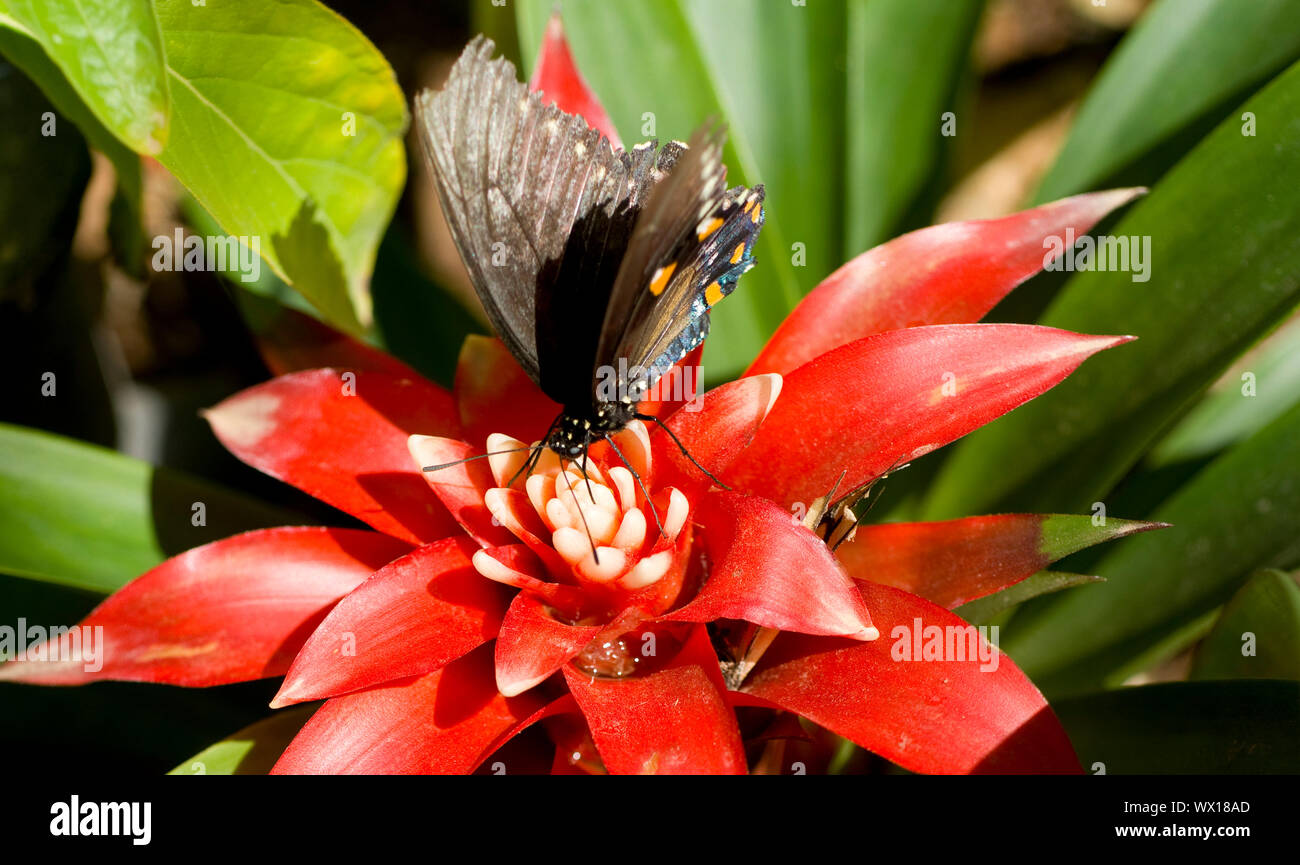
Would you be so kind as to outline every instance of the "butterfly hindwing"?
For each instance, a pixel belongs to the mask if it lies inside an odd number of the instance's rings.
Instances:
[[[753,267],[753,248],[763,223],[764,188],[760,185],[753,188],[735,187],[725,192],[690,228],[670,255],[652,271],[640,287],[639,302],[616,351],[637,378],[626,385],[646,388],[705,339],[709,329],[709,310],[734,289],[741,275]]]
[[[649,181],[649,166],[618,150],[582,120],[547,104],[518,80],[513,66],[503,58],[493,59],[494,43],[480,36],[466,47],[441,91],[426,91],[416,98],[420,132],[446,218],[472,282],[496,330],[528,374],[541,385],[543,340],[554,338],[558,317],[594,299],[603,308],[605,298],[582,296],[600,292],[599,271],[607,271],[609,285],[634,224],[638,201]],[[582,264],[569,266],[580,278],[560,285],[570,247],[577,243]]]

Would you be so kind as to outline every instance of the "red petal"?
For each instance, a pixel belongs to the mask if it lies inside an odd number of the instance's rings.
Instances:
[[[1011,586],[1060,558],[1096,543],[1155,528],[1162,524],[1108,519],[1106,527],[1091,527],[1091,517],[1032,514],[1005,514],[926,523],[901,523],[859,526],[854,540],[841,545],[835,552],[847,572],[855,578],[896,587],[950,609]]]
[[[277,708],[303,701],[335,696],[401,678],[431,672],[471,651],[495,635],[509,600],[506,590],[479,575],[469,557],[479,548],[469,538],[453,538],[426,545],[388,564],[340,601],[302,647],[271,706]]]
[[[496,486],[488,460],[479,458],[431,471],[422,471],[423,477],[435,494],[464,530],[484,547],[514,543],[515,539],[506,528],[494,522],[494,517],[484,503],[485,492]],[[416,466],[420,467],[450,464],[471,457],[481,456],[481,452],[467,444],[453,439],[415,435],[408,440],[408,448]]]
[[[408,452],[407,439],[411,433],[458,436],[454,405],[449,393],[419,378],[401,378],[377,372],[355,372],[355,382],[344,381],[342,370],[324,369],[292,373],[238,393],[204,413],[220,441],[241,460],[363,520],[380,531],[416,544],[459,533],[458,526],[428,487]]]
[[[529,443],[541,438],[563,408],[544,395],[518,364],[503,343],[498,339],[472,335],[466,338],[460,353],[454,387],[463,433],[457,437],[481,449],[491,433],[501,433]]]
[[[334,329],[310,316],[287,307],[280,307],[273,321],[258,333],[258,348],[268,368],[277,376],[302,370],[330,367],[356,371],[362,370],[380,372],[401,377],[417,377],[418,373],[401,361],[348,335]]]
[[[480,762],[485,750],[538,707],[538,701],[527,695],[508,699],[497,693],[493,683],[491,650],[485,647],[435,672],[331,699],[315,714],[282,755],[271,774],[466,774]]]
[[[496,644],[496,680],[498,689],[507,696],[519,694],[542,682],[587,646],[600,630],[601,626],[580,626],[568,625],[553,618],[539,601],[522,592],[515,596],[501,625]]]
[[[715,475],[722,473],[751,441],[781,392],[782,380],[778,375],[750,377],[727,383],[710,391],[672,415],[666,425],[675,434],[692,458]],[[651,430],[654,453],[664,459],[672,468],[667,470],[662,463],[656,463],[655,486],[689,487],[707,479],[662,429],[656,427]]]
[[[604,764],[612,774],[745,774],[747,765],[734,713],[727,705],[715,677],[707,669],[717,672],[717,661],[703,628],[695,628],[688,644],[669,666],[655,673],[616,680],[596,679],[568,665],[563,669],[571,691],[586,718]]]
[[[552,102],[563,111],[583,117],[589,125],[608,138],[612,147],[617,149],[622,146],[616,129],[596,97],[578,71],[565,37],[561,17],[557,10],[551,17],[542,41],[530,85],[531,89],[544,92],[546,102]]]
[[[697,522],[704,527],[704,544],[711,564],[708,580],[693,601],[663,618],[680,621],[707,622],[722,618],[745,620],[766,627],[812,634],[844,636],[862,640],[874,640],[878,635],[860,595],[823,541],[770,501],[733,492],[716,491],[705,496],[697,513]]]
[[[657,417],[665,420],[674,416],[677,410],[698,399],[703,393],[701,361],[704,347],[701,343],[658,379],[638,406],[639,413]]]
[[[785,376],[782,393],[756,437],[724,477],[732,486],[787,504],[808,503],[834,488],[849,491],[909,460],[914,459],[972,431],[1056,385],[1092,353],[1128,341],[1131,337],[1091,336],[1031,325],[972,324],[912,328],[879,334],[837,348]]]
[[[872,643],[855,642],[782,633],[773,643],[743,691],[805,717],[910,770],[925,773],[1010,772],[1080,772],[1079,762],[1061,725],[1037,689],[1006,655],[996,655],[997,668],[982,672],[980,660],[902,660],[901,646],[911,647],[917,620],[925,627],[970,627],[960,618],[916,596],[888,587],[861,582],[859,587],[885,637]]]
[[[1042,269],[1050,257],[1044,247],[1045,237],[1063,237],[1068,229],[1081,236],[1106,214],[1143,193],[1143,189],[1120,189],[1076,196],[998,219],[945,224],[914,231],[859,255],[824,280],[788,316],[746,373],[788,372],[830,350],[876,333],[920,325],[971,323],[979,320],[1016,286]]]
[[[408,551],[409,545],[371,531],[312,527],[256,530],[198,547],[162,562],[109,597],[81,623],[81,627],[103,628],[94,641],[103,667],[91,673],[80,660],[16,662],[0,667],[0,678],[42,684],[78,684],[104,679],[152,682],[195,687],[210,686],[282,675],[301,646],[332,605],[386,563]],[[59,658],[74,657],[71,633],[58,640]]]

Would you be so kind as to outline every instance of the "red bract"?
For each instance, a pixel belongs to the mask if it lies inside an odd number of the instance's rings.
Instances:
[[[1150,525],[1123,523],[1098,531],[1068,518],[1013,515],[935,523],[864,527],[836,553],[799,518],[835,485],[849,491],[1005,413],[1058,383],[1090,355],[1128,338],[1080,335],[1043,327],[971,323],[1040,266],[1043,237],[1086,228],[1133,194],[1123,191],[1079,197],[993,222],[938,227],[900,238],[851,262],[808,295],[764,349],[748,375],[685,405],[669,401],[650,406],[702,466],[729,483],[723,490],[685,456],[667,432],[634,423],[578,466],[546,452],[530,474],[518,470],[557,412],[498,341],[472,337],[464,344],[453,393],[423,380],[401,363],[310,323],[280,332],[307,336],[267,352],[280,377],[231,397],[206,413],[216,435],[239,458],[361,519],[375,531],[285,527],[233,537],[177,556],[131,582],[82,622],[105,627],[106,658],[99,671],[77,663],[65,636],[58,666],[30,659],[0,667],[0,678],[68,685],[106,678],[203,686],[285,675],[273,706],[326,700],[283,754],[276,772],[469,772],[486,765],[511,769],[510,747],[549,748],[537,761],[558,773],[737,773],[772,764],[770,742],[799,733],[800,716],[916,772],[1079,771],[1069,740],[1034,684],[947,608],[1005,588],[1080,547]],[[608,127],[553,24],[534,80],[550,97]],[[970,637],[968,654],[932,657],[931,631]],[[421,469],[491,452],[489,457],[425,473]]]

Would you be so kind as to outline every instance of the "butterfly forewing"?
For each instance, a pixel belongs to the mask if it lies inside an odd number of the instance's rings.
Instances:
[[[752,189],[732,187],[696,225],[670,261],[652,275],[643,294],[652,297],[650,314],[634,320],[618,350],[628,361],[629,369],[641,369],[641,387],[647,387],[704,340],[709,331],[709,309],[733,291],[741,275],[753,267],[753,248],[763,223],[764,188],[760,185]]]
[[[584,221],[594,231],[593,211],[606,212],[606,241],[625,241],[636,216],[628,201],[642,186],[627,187],[633,159],[610,148],[609,143],[582,120],[546,104],[517,79],[514,68],[505,58],[492,59],[494,43],[479,36],[466,47],[440,92],[425,91],[417,99],[420,133],[451,233],[478,294],[496,330],[531,378],[542,383],[538,335],[552,336],[555,331],[550,316],[578,303],[566,303],[566,295],[592,290],[587,284],[557,285],[567,247],[573,242],[575,224]]]

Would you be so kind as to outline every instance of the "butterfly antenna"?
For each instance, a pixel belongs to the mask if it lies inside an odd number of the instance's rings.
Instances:
[[[567,472],[562,469],[561,472],[565,477],[567,486],[572,496],[573,495],[575,504],[587,535],[595,564],[599,566],[599,561],[598,552],[585,515],[580,500],[578,500],[571,481]]]
[[[516,471],[505,486],[509,487],[513,487],[517,479],[522,475],[525,477],[529,476],[539,461],[545,448],[544,443],[539,443],[529,448],[532,452],[529,457]]]
[[[611,435],[607,434],[604,437],[616,454],[633,476],[645,499],[652,513],[661,537],[666,535],[656,508],[642,480],[636,470],[622,453]]]
[[[638,413],[633,416],[641,421],[652,421],[667,433],[683,455],[705,475],[716,484],[725,490],[731,490],[731,487],[723,482],[710,472],[694,458],[672,430],[661,420],[656,416]]]
[[[529,476],[539,461],[546,447],[546,443],[559,420],[558,416],[548,428],[546,433],[538,443],[529,447],[533,452],[528,459],[512,476],[506,486],[512,488],[520,475]]]
[[[538,446],[525,446],[522,447],[490,452],[473,456],[447,463],[422,467],[422,471],[431,472],[463,464],[472,461],[485,458],[496,455],[515,453],[533,450]]]
[[[580,466],[586,485],[588,493],[594,503],[595,499],[594,492],[592,488],[590,476],[587,469],[588,457],[588,452],[591,440],[590,435],[590,429],[584,433],[584,440],[582,462]]]

